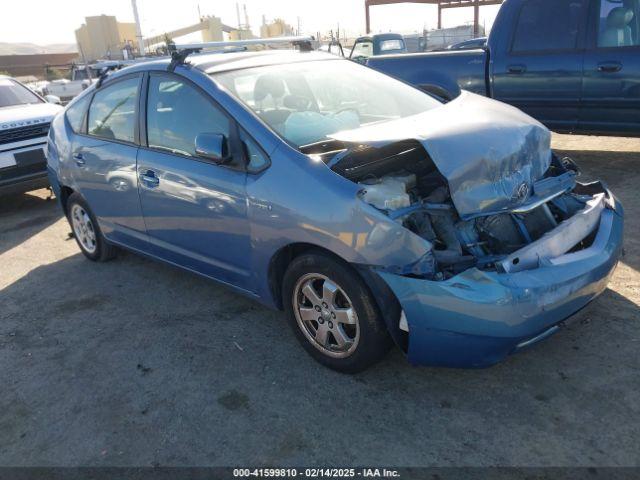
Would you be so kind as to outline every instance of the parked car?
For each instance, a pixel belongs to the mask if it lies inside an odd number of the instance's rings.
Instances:
[[[357,38],[350,52],[349,57],[352,60],[363,63],[370,57],[375,56],[389,54],[402,54],[407,52],[405,41],[402,35],[394,33],[379,34],[369,35]]]
[[[16,80],[9,77],[0,75],[0,195],[20,193],[48,186],[46,162],[44,154],[50,122],[55,115],[62,110],[58,99],[52,96],[48,98],[50,103]]]
[[[602,293],[623,249],[623,209],[603,183],[577,183],[575,164],[552,153],[549,131],[540,123],[511,106],[467,92],[446,104],[419,90],[359,64],[318,52],[273,51],[195,55],[146,63],[117,71],[73,101],[54,121],[47,144],[50,179],[83,255],[94,261],[109,260],[120,246],[219,281],[269,307],[285,310],[290,324],[306,350],[323,365],[345,372],[358,372],[382,358],[394,340],[414,364],[472,367],[488,366],[554,333],[561,322]]]
[[[486,47],[487,43],[487,37],[480,37],[464,41],[453,44],[446,47],[446,50],[467,50],[482,49]]]
[[[373,57],[367,63],[370,67],[408,82],[445,99],[455,98],[463,89],[503,101],[517,107],[540,121],[556,132],[634,136],[640,135],[640,6],[640,0],[509,0],[502,5],[491,32],[486,50],[460,51]]]

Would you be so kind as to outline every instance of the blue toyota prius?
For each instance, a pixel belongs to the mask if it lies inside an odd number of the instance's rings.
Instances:
[[[47,153],[50,179],[82,253],[92,261],[107,261],[122,247],[214,279],[272,308],[282,309],[304,348],[320,363],[343,372],[359,372],[381,359],[395,342],[414,364],[460,367],[486,367],[553,334],[562,322],[603,292],[622,252],[623,209],[602,182],[578,183],[578,168],[570,159],[557,157],[550,148],[550,133],[543,125],[513,107],[466,92],[448,103],[354,62],[318,52],[271,50],[259,52],[201,53],[140,63],[107,75],[72,102],[51,124]]]

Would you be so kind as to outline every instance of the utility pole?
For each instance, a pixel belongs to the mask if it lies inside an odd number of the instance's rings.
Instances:
[[[144,39],[143,39],[139,17],[137,6],[137,0],[131,0],[136,28],[136,37],[138,41],[138,48],[140,57],[145,55]]]

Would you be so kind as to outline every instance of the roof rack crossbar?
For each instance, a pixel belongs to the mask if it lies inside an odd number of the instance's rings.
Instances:
[[[187,57],[194,53],[198,53],[205,49],[224,49],[230,47],[245,47],[255,45],[266,45],[291,44],[298,47],[303,51],[308,51],[312,50],[312,43],[315,37],[309,36],[288,36],[286,37],[260,38],[240,40],[208,42],[185,44],[176,45],[171,43],[170,49],[172,60],[169,66],[169,71],[174,71],[177,65],[185,63]],[[239,50],[230,50],[234,52]]]

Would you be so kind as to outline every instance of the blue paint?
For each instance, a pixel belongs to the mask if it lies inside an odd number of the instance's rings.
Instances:
[[[379,273],[395,294],[406,314],[409,326],[409,360],[415,364],[454,367],[486,367],[498,362],[511,353],[521,344],[532,339],[539,341],[555,331],[550,329],[583,307],[605,290],[610,276],[614,270],[622,251],[623,225],[622,209],[617,212],[606,210],[598,234],[599,239],[583,257],[569,263],[510,274],[504,274],[471,269],[446,281],[437,282],[399,276],[386,273]],[[547,335],[540,334],[549,330]]]
[[[562,28],[575,28],[578,32],[575,48],[538,51],[514,51],[512,47],[521,15],[527,5],[534,3],[527,0],[509,0],[503,4],[494,23],[485,49],[466,51],[449,51],[414,54],[373,56],[366,65],[448,99],[455,98],[464,90],[488,96],[515,106],[537,119],[551,129],[558,132],[636,136],[640,134],[640,45],[603,48],[598,46],[598,31],[601,21],[597,10],[601,2],[585,0],[570,3],[575,7],[575,26]],[[536,38],[555,38],[557,23],[544,16],[537,19],[530,18]],[[568,4],[567,0],[542,0],[542,11],[552,12],[554,6]],[[621,6],[621,2],[610,2],[612,6]]]
[[[546,265],[534,270],[506,275],[474,268],[445,281],[429,281],[417,277],[434,273],[434,258],[431,244],[363,201],[358,194],[361,188],[281,139],[245,106],[214,82],[208,72],[216,69],[221,55],[194,56],[191,65],[178,65],[174,78],[194,84],[229,117],[231,163],[222,165],[149,147],[146,140],[145,95],[149,75],[167,71],[168,59],[137,65],[109,76],[100,88],[105,89],[124,78],[137,78],[142,94],[136,112],[135,142],[112,141],[73,131],[63,114],[53,120],[48,144],[49,178],[59,199],[64,187],[80,193],[89,203],[107,240],[120,246],[216,280],[270,307],[279,306],[278,288],[273,282],[273,262],[284,249],[293,245],[317,246],[329,251],[346,262],[379,275],[396,296],[407,315],[410,329],[408,357],[415,364],[478,367],[492,364],[517,349],[548,336],[556,325],[602,292],[621,252],[623,227],[622,208],[611,198],[616,211],[606,210],[594,245],[563,265]],[[268,160],[267,167],[254,173],[243,167],[244,154],[238,141],[249,136]],[[331,56],[271,54],[257,57],[245,66],[278,61],[327,60]],[[440,139],[440,146],[469,139],[461,134]],[[559,186],[538,186],[541,191],[563,187],[574,178],[559,180]],[[97,89],[93,85],[79,97],[92,96]],[[239,61],[245,59],[244,54],[227,54]]]

